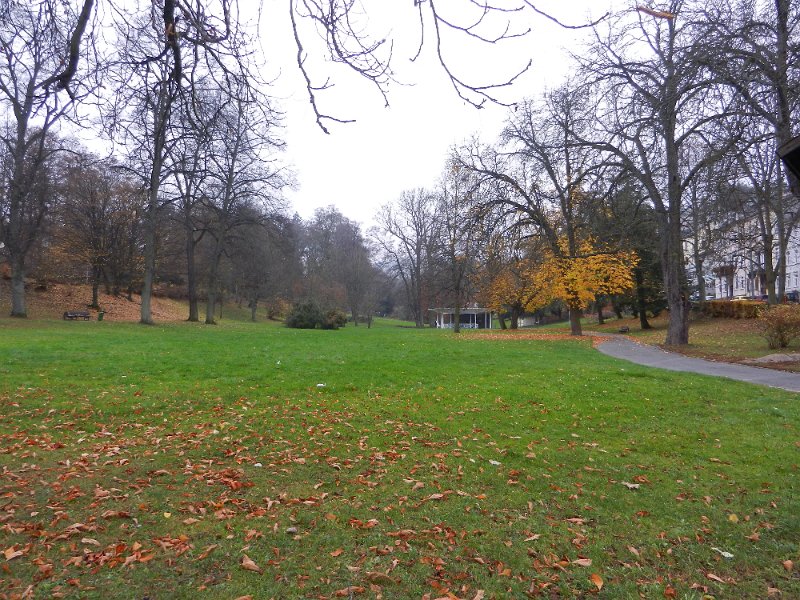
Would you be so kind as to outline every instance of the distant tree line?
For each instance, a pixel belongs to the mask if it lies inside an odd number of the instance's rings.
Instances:
[[[206,301],[205,322],[214,323],[217,302],[233,290],[255,307],[286,284],[295,298],[307,297],[346,308],[357,320],[378,305],[375,288],[363,283],[388,278],[402,294],[406,314],[422,326],[431,306],[449,304],[457,308],[473,297],[507,307],[512,323],[520,311],[553,299],[569,309],[573,333],[580,333],[579,310],[590,301],[633,306],[646,324],[647,308],[663,298],[669,311],[668,345],[688,343],[690,298],[694,287],[702,292],[717,230],[736,222],[756,222],[769,300],[775,304],[786,292],[787,245],[800,220],[799,181],[784,171],[775,151],[797,132],[798,71],[800,7],[789,0],[672,0],[622,9],[590,23],[564,24],[526,0],[517,8],[464,1],[457,19],[442,13],[434,3],[416,3],[421,47],[432,43],[443,73],[460,97],[476,106],[505,102],[504,94],[529,68],[525,61],[495,82],[476,81],[442,49],[464,42],[490,47],[530,34],[528,16],[544,17],[560,27],[583,27],[590,39],[576,56],[565,83],[535,98],[513,104],[504,130],[496,142],[473,141],[456,148],[440,182],[430,190],[410,190],[380,212],[370,245],[348,220],[321,212],[302,226],[287,216],[280,191],[292,178],[280,162],[282,119],[253,63],[253,42],[234,1],[210,0],[188,3],[175,0],[103,1],[111,10],[101,13],[95,0],[0,0],[0,111],[0,237],[11,274],[12,316],[25,316],[25,279],[40,252],[58,237],[63,257],[81,258],[94,281],[105,280],[115,290],[141,290],[141,322],[152,322],[150,298],[154,288],[182,272],[192,320],[199,319],[199,299]],[[386,100],[393,77],[391,38],[371,31],[349,2],[292,2],[289,9],[298,62],[320,128],[350,119],[326,113],[320,100],[330,85],[319,78],[308,48],[325,53],[337,64],[371,83]],[[97,193],[79,189],[88,168],[109,187],[101,210],[127,215],[124,245],[116,234],[79,250],[75,231],[98,228],[76,205]],[[84,107],[94,101],[101,116],[94,124],[114,145],[117,158],[109,165],[88,156],[59,134],[63,123],[86,124]],[[382,264],[382,275],[375,276],[373,258],[360,259],[360,251],[336,255],[346,244],[356,244]],[[627,256],[630,274],[618,268]],[[181,269],[166,268],[180,256]],[[688,281],[688,262],[697,281]]]

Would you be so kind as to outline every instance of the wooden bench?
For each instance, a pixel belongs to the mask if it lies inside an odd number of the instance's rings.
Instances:
[[[75,320],[82,319],[87,321],[90,320],[90,313],[87,311],[65,311],[63,314],[63,320]]]

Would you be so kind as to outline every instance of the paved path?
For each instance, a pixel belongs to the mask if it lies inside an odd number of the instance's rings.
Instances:
[[[690,372],[733,379],[782,389],[800,393],[800,374],[738,364],[712,361],[684,356],[680,354],[665,351],[656,347],[635,342],[623,336],[613,335],[602,335],[606,339],[598,345],[598,350],[604,354],[642,365],[675,371]]]

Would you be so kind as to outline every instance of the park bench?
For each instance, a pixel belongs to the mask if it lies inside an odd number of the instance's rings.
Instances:
[[[87,311],[65,311],[63,314],[63,320],[75,320],[82,319],[87,321],[90,320],[90,313]]]
[[[629,333],[630,330],[628,326],[621,326],[619,329],[619,333],[622,334],[624,334]]]

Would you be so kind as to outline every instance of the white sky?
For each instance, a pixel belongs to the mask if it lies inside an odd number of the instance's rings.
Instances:
[[[316,70],[319,84],[327,74],[333,78],[334,90],[317,95],[323,111],[341,118],[356,118],[356,124],[329,124],[331,135],[324,134],[316,124],[296,61],[286,0],[265,0],[259,31],[270,77],[280,72],[274,93],[286,114],[287,160],[295,166],[298,188],[286,192],[294,210],[306,219],[319,207],[334,205],[347,217],[368,225],[379,207],[396,199],[404,189],[433,186],[443,169],[450,147],[477,133],[488,142],[496,138],[509,109],[493,106],[478,110],[461,101],[444,75],[431,59],[411,64],[409,58],[415,53],[418,28],[411,0],[373,0],[378,8],[371,11],[369,31],[381,36],[391,26],[395,37],[394,62],[396,77],[408,85],[390,87],[388,109],[377,91],[330,65],[327,71]],[[482,84],[501,80],[533,58],[530,72],[514,86],[510,100],[536,95],[546,87],[559,84],[569,70],[565,47],[577,51],[580,34],[567,31],[542,18],[532,20],[533,32],[523,40],[500,46],[473,49],[451,45],[456,65],[461,64],[460,75],[484,71],[471,81]],[[632,0],[540,0],[538,7],[569,23],[581,22],[588,15],[599,16],[612,5]],[[466,0],[448,0],[440,5],[459,7],[467,4]]]

